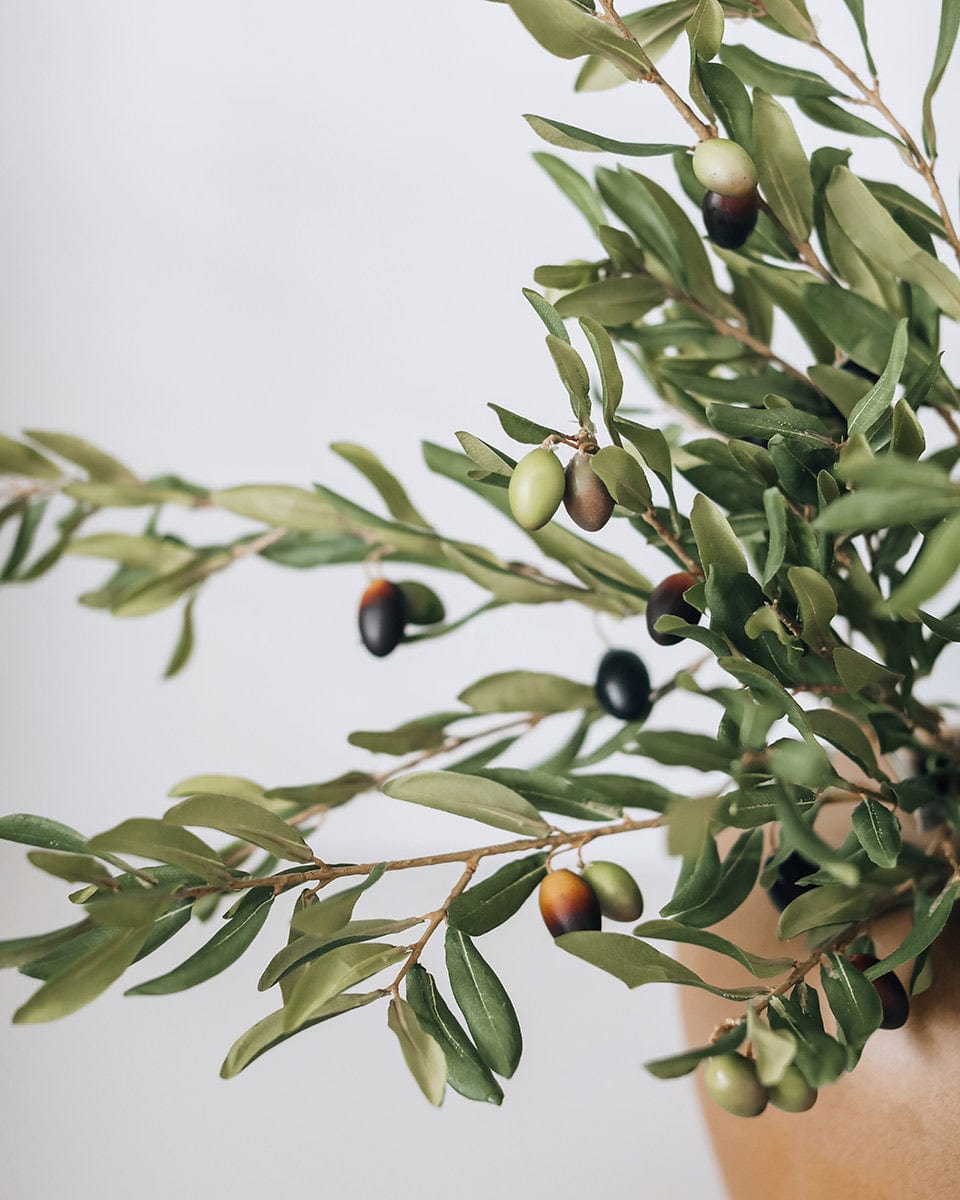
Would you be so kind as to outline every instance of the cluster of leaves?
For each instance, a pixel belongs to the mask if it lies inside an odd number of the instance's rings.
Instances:
[[[635,720],[596,738],[602,715],[590,685],[523,671],[480,679],[459,696],[465,707],[349,738],[358,748],[416,759],[380,774],[360,770],[320,783],[268,790],[235,777],[196,777],[173,790],[177,803],[160,818],[133,818],[90,839],[38,816],[4,818],[0,836],[32,845],[33,864],[82,888],[71,896],[84,918],[63,930],[0,944],[0,960],[44,982],[15,1019],[41,1021],[73,1012],[226,895],[236,900],[215,936],[170,972],[132,988],[139,995],[182,990],[221,972],[249,947],[279,895],[297,891],[289,941],[266,965],[260,987],[279,987],[282,1005],[236,1041],[222,1068],[229,1076],[300,1030],[383,997],[406,1060],[426,1096],[438,1104],[446,1082],[470,1098],[498,1102],[521,1053],[520,1025],[504,987],[473,941],[511,918],[539,884],[551,852],[648,825],[665,825],[681,863],[675,891],[659,915],[626,934],[580,930],[556,939],[561,948],[633,986],[657,981],[699,987],[745,1005],[744,1017],[714,1042],[647,1065],[659,1077],[677,1076],[749,1039],[763,1083],[775,1083],[791,1062],[817,1087],[852,1069],[882,1013],[870,979],[912,961],[914,991],[930,985],[929,951],[960,893],[951,847],[960,823],[954,788],[960,754],[917,689],[960,633],[960,603],[936,615],[927,609],[960,568],[960,488],[951,478],[960,443],[929,451],[921,415],[934,415],[956,432],[957,391],[940,360],[940,321],[960,318],[960,280],[937,254],[960,246],[932,174],[937,144],[931,104],[957,36],[960,6],[944,2],[934,69],[923,100],[923,151],[863,84],[885,126],[868,123],[827,78],[726,41],[726,17],[749,19],[829,60],[856,87],[859,78],[821,44],[802,0],[675,0],[615,21],[574,0],[507,0],[547,51],[585,60],[577,86],[588,90],[634,79],[666,89],[705,136],[722,129],[754,157],[764,204],[755,232],[738,252],[706,244],[681,198],[699,206],[703,192],[679,143],[633,144],[532,115],[530,126],[553,147],[632,158],[672,155],[681,199],[631,167],[598,168],[592,182],[552,153],[536,159],[587,219],[598,243],[596,260],[540,266],[527,298],[547,330],[546,343],[579,429],[596,435],[595,410],[610,442],[591,458],[624,523],[701,580],[685,596],[708,620],[696,625],[666,615],[656,628],[705,649],[722,682],[706,687],[682,669],[671,682],[715,706],[715,733],[652,729]],[[381,516],[328,489],[256,484],[214,492],[173,475],[144,481],[110,456],[68,435],[31,432],[28,440],[0,439],[0,472],[11,484],[0,522],[18,522],[1,581],[34,580],[66,553],[107,558],[115,569],[82,603],[132,617],[184,602],[184,627],[167,674],[182,668],[193,644],[192,605],[206,581],[248,554],[300,569],[378,559],[457,572],[485,592],[477,608],[409,638],[444,636],[495,606],[570,601],[621,617],[643,612],[651,583],[624,558],[554,522],[527,536],[566,573],[560,579],[434,528],[378,458],[355,444],[333,447],[372,482],[387,511]],[[410,862],[326,865],[305,842],[314,816],[372,788],[509,832],[515,840]],[[794,852],[813,863],[808,887],[780,916],[781,939],[807,934],[814,951],[807,965],[759,957],[712,931]],[[858,177],[850,150],[824,145],[807,155],[782,98],[829,131],[893,141],[933,190],[934,208],[895,184]],[[388,870],[459,862],[464,873],[446,901],[429,917],[353,918],[357,899]],[[507,484],[517,463],[508,450],[461,431],[461,453],[426,444],[426,464],[508,516]],[[217,506],[262,526],[229,544],[196,547],[162,529],[167,506]],[[877,916],[906,905],[914,918],[904,942],[863,975],[842,956]],[[623,411],[625,359],[699,434],[672,435]],[[734,990],[714,985],[650,944],[656,940],[705,947],[739,964],[756,982]],[[709,775],[707,794],[690,799],[634,773],[591,771],[616,753]],[[556,713],[578,716],[549,757],[530,769],[496,765],[526,731]],[[685,28],[691,49],[690,97],[703,119],[672,91],[653,62]],[[521,446],[569,440],[569,434],[493,404],[505,436]],[[445,921],[447,978],[466,1030],[419,959],[426,942]],[[85,522],[112,507],[148,509],[142,533],[80,533]],[[848,838],[834,847],[816,831],[817,812],[840,794],[852,799]],[[935,843],[920,850],[901,837],[902,814],[938,821]],[[774,343],[774,319],[796,331],[812,362],[793,366]],[[73,502],[45,549],[31,559],[49,505],[60,495]],[[827,1033],[809,972],[816,963],[836,1033]],[[862,4],[847,0],[872,75]],[[234,840],[217,851],[189,829],[217,829]],[[596,381],[570,336],[574,318],[590,352]],[[364,993],[349,990],[393,967],[393,981]],[[506,864],[474,884],[477,865],[502,854]],[[412,769],[440,754],[455,756],[442,771]],[[489,714],[521,714],[505,725],[474,726]],[[775,830],[778,851],[765,866],[764,831]],[[424,924],[416,944],[382,941]],[[737,840],[722,859],[717,836],[732,828]]]

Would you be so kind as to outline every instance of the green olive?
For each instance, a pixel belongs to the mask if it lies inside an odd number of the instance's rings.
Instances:
[[[760,1085],[754,1061],[736,1053],[725,1053],[710,1058],[706,1066],[704,1079],[707,1091],[720,1107],[737,1116],[752,1117],[760,1114],[766,1107],[768,1100],[767,1089]]]
[[[789,1065],[778,1083],[769,1087],[768,1092],[770,1103],[785,1112],[805,1112],[814,1106],[818,1095],[817,1089],[811,1086],[796,1065]]]
[[[560,504],[564,493],[566,481],[563,467],[553,452],[540,446],[526,455],[518,463],[511,477],[508,490],[509,504],[514,517],[523,528],[533,531],[541,528],[550,521]]]
[[[744,196],[751,192],[757,183],[757,172],[753,160],[739,144],[728,139],[716,138],[701,141],[693,152],[692,165],[695,176],[706,189],[725,197]]]
[[[638,920],[643,912],[643,898],[639,887],[631,874],[618,864],[606,861],[594,861],[583,870],[583,877],[592,887],[598,898],[603,916],[615,921],[628,922]]]

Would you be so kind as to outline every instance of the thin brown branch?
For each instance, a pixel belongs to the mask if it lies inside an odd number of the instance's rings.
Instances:
[[[947,238],[960,264],[960,240],[934,173],[933,162],[926,157],[912,136],[880,97],[879,83],[875,81],[872,87],[866,84],[849,65],[834,52],[817,39],[809,43],[831,62],[861,94],[865,102],[879,113],[895,131],[905,145],[914,168],[925,180],[944,224]]]
[[[613,0],[599,0],[604,14],[598,19],[604,20],[615,27],[620,34],[638,48],[642,56],[646,73],[642,81],[652,82],[660,89],[682,118],[697,135],[698,140],[703,140],[717,136],[715,128],[699,119],[689,106],[668,82],[647,54],[642,45],[616,11]]]
[[[654,529],[661,539],[673,552],[676,557],[687,567],[688,571],[699,579],[704,579],[704,572],[700,564],[688,554],[677,537],[663,525],[657,516],[655,511],[652,507],[638,515],[644,522]]]
[[[407,958],[390,986],[390,990],[397,996],[400,984],[412,966],[418,962],[426,945],[439,927],[446,918],[450,905],[467,887],[475,872],[480,861],[479,857],[475,856],[467,860],[466,866],[457,882],[440,907],[430,917],[428,925],[422,936],[411,949]]]
[[[399,871],[459,862],[467,863],[475,857],[479,860],[487,857],[518,853],[539,849],[577,848],[597,838],[660,827],[667,823],[664,815],[642,820],[627,818],[615,823],[576,833],[558,831],[539,838],[521,838],[508,842],[433,855],[387,861],[383,864],[386,871]],[[253,888],[271,886],[278,892],[312,883],[322,887],[336,879],[368,875],[380,864],[372,862],[339,866],[326,865],[295,872],[232,879],[223,884],[199,885],[178,890],[174,895],[175,899],[195,898],[211,894],[228,894]]]

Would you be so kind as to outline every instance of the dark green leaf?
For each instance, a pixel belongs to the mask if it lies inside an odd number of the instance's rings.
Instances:
[[[379,881],[385,870],[384,864],[378,864],[361,883],[345,889],[326,899],[306,908],[292,919],[292,928],[296,933],[315,938],[325,938],[344,927],[351,919],[356,902],[363,893]]]
[[[742,1021],[733,1028],[729,1030],[708,1045],[657,1060],[648,1061],[644,1065],[645,1069],[659,1079],[669,1079],[676,1078],[689,1074],[705,1059],[735,1050],[744,1040],[746,1033],[746,1024]]]
[[[472,937],[477,937],[501,925],[516,913],[545,876],[546,851],[508,862],[488,878],[470,888],[454,899],[448,910],[448,925]]]
[[[830,884],[806,890],[785,908],[779,920],[777,935],[780,941],[786,941],[800,933],[825,926],[846,924],[863,920],[873,915],[882,908],[884,901],[889,894],[886,889],[878,885],[862,884],[858,886],[848,886],[840,884]]]
[[[851,814],[851,824],[859,842],[872,862],[882,868],[891,868],[897,865],[901,842],[900,826],[895,815],[871,796],[866,796]]]
[[[590,183],[568,164],[554,155],[540,151],[531,156],[581,213],[594,230],[606,220],[603,207]]]
[[[670,154],[685,147],[676,144],[656,143],[634,143],[620,141],[550,119],[530,114],[524,114],[524,118],[538,135],[552,145],[568,150],[595,152],[606,151],[626,157],[648,157]]]
[[[275,895],[272,887],[252,888],[241,900],[234,913],[214,935],[211,939],[179,965],[163,975],[127,990],[126,995],[164,995],[188,989],[213,978],[235,962],[251,944],[265,922]]]
[[[960,883],[953,881],[929,902],[924,902],[915,910],[913,925],[903,942],[894,950],[864,972],[869,980],[875,979],[916,957],[932,944],[944,927],[960,893]]]
[[[727,939],[707,930],[690,927],[677,921],[663,920],[652,920],[636,926],[633,931],[634,935],[641,938],[661,939],[680,943],[697,945],[728,957],[739,963],[757,978],[762,979],[780,975],[793,966],[793,960],[788,958],[771,959],[751,954]]]
[[[808,160],[791,121],[783,107],[766,92],[758,88],[754,92],[753,131],[754,151],[760,188],[771,207],[793,238],[802,243],[808,239],[813,223],[813,189]]]
[[[556,939],[556,944],[565,951],[613,975],[631,988],[650,983],[666,982],[700,988],[729,999],[743,1000],[763,993],[766,989],[760,985],[744,988],[717,988],[704,982],[696,973],[650,946],[629,935],[589,931],[580,931],[563,935]]]
[[[447,1081],[453,1089],[470,1099],[500,1104],[503,1097],[502,1090],[464,1030],[438,991],[434,978],[419,964],[415,964],[406,975],[406,998],[423,1028],[440,1046],[446,1058]]]
[[[53,876],[71,882],[87,883],[97,886],[113,887],[114,883],[112,875],[99,861],[90,855],[77,853],[63,853],[56,851],[37,850],[29,852],[27,856],[33,865]]]
[[[445,942],[446,964],[454,997],[465,1019],[471,1035],[483,1060],[491,1070],[505,1078],[510,1078],[518,1065],[522,1050],[522,1036],[516,1012],[501,982],[466,934],[448,926]]]
[[[890,349],[890,353],[880,378],[856,405],[848,420],[848,434],[852,436],[859,433],[869,436],[879,421],[887,414],[893,399],[896,387],[902,373],[907,351],[907,320],[899,321]]]
[[[839,91],[820,75],[785,64],[766,59],[744,45],[725,45],[720,52],[721,59],[747,87],[760,88],[773,95],[796,97],[827,97],[839,95]]]
[[[860,1048],[879,1026],[883,1015],[881,999],[871,983],[844,957],[831,952],[821,963],[821,980],[825,995],[847,1045]]]
[[[85,920],[44,934],[33,935],[0,941],[0,968],[19,967],[42,957],[62,946],[71,942],[80,935],[90,930],[91,926],[89,921]]]
[[[530,802],[540,811],[590,821],[614,821],[622,814],[619,806],[611,804],[603,795],[591,791],[586,781],[575,778],[565,778],[546,771],[502,767],[477,771],[483,776],[511,788]]]
[[[69,852],[85,853],[88,849],[87,839],[74,830],[56,821],[44,817],[21,813],[13,814],[0,818],[0,839],[24,844],[41,848]]]

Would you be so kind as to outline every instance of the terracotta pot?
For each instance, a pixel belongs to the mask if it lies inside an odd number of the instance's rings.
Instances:
[[[960,1173],[953,1144],[960,1122],[960,925],[956,912],[933,950],[933,985],[912,1000],[908,1023],[900,1030],[879,1030],[872,1036],[855,1071],[820,1091],[816,1105],[807,1113],[787,1114],[770,1106],[756,1119],[735,1118],[719,1108],[704,1091],[701,1068],[696,1074],[700,1101],[731,1200],[860,1200],[928,1200],[960,1194]],[[775,939],[778,911],[758,887],[745,904],[715,930],[750,951],[766,956],[804,957],[803,938],[782,944]],[[737,1005],[694,988],[682,988],[681,1009],[689,1045],[702,1045],[723,1018],[739,1015]],[[683,947],[682,960],[711,982],[737,986],[754,980],[729,960],[695,947]],[[880,957],[896,947],[910,927],[909,913],[900,911],[875,922],[872,932]],[[906,985],[909,980],[911,963],[896,971]],[[819,987],[819,972],[815,969],[809,980]],[[822,1000],[826,1024],[830,1012]],[[841,812],[828,817],[849,817]]]

